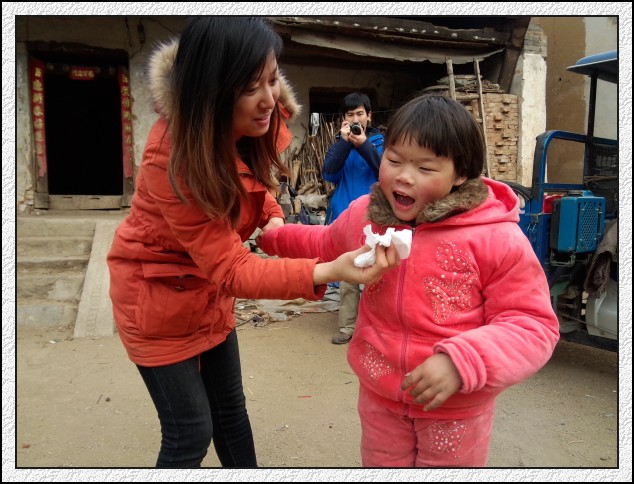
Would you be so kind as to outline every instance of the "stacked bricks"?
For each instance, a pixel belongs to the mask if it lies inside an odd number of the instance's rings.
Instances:
[[[518,99],[516,95],[494,92],[482,92],[485,115],[487,153],[488,161],[491,171],[488,177],[497,180],[517,182],[517,170],[519,138],[519,120]],[[478,95],[474,92],[456,89],[456,95],[457,101],[464,105],[477,121],[481,122],[478,104]],[[449,90],[439,89],[439,85],[434,90],[440,94],[450,97]]]
[[[519,138],[519,117],[517,96],[503,93],[485,93],[483,95],[483,101],[485,116],[487,151],[488,160],[491,172],[488,176],[496,180],[517,181],[518,142]],[[462,100],[458,99],[476,119],[480,122],[478,99]]]

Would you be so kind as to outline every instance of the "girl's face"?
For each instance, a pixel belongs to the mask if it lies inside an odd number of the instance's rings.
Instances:
[[[407,222],[415,220],[419,212],[429,203],[441,199],[450,193],[453,187],[461,185],[467,178],[457,175],[451,158],[436,156],[434,151],[422,147],[414,143],[406,144],[399,141],[385,149],[380,166],[379,175],[379,183],[396,217]]]
[[[234,105],[233,118],[233,132],[235,142],[244,136],[257,137],[264,135],[269,129],[271,116],[280,94],[280,90],[277,60],[272,52],[268,56],[260,77],[249,85],[240,95]]]

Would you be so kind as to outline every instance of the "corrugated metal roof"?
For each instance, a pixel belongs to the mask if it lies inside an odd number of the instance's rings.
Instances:
[[[443,21],[442,17],[367,17],[341,16],[339,17],[269,17],[276,29],[285,38],[285,45],[299,44],[342,53],[346,55],[361,56],[369,60],[386,60],[400,62],[416,62],[429,61],[437,63],[444,63],[447,57],[451,57],[453,62],[459,64],[483,59],[493,54],[501,52],[517,40],[517,25],[523,25],[522,40],[529,17],[473,17],[473,28],[458,28],[432,24],[429,19],[437,23]],[[470,17],[459,18],[461,25],[469,27]],[[458,19],[451,16],[446,23],[455,25]]]

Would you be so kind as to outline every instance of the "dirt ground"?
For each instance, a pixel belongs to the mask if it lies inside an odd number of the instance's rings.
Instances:
[[[15,471],[25,468],[150,468],[154,465],[160,440],[159,426],[155,410],[137,371],[129,360],[116,334],[112,337],[73,339],[72,328],[46,328],[18,327],[16,340]],[[257,326],[252,322],[240,325],[238,331],[245,389],[260,468],[357,468],[361,466],[359,452],[360,426],[356,409],[357,379],[348,366],[345,355],[347,345],[332,345],[329,340],[337,328],[336,313],[307,313],[286,321]],[[501,394],[498,399],[489,463],[490,468],[526,469],[531,468],[604,468],[600,472],[619,471],[618,354],[561,341],[558,345],[552,359],[537,375]],[[220,466],[212,448],[203,464],[210,467]],[[109,473],[101,475],[98,480],[108,480]],[[35,475],[32,470],[17,479]]]

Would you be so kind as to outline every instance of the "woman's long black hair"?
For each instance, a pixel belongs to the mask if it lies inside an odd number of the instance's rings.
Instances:
[[[172,76],[173,102],[170,119],[173,150],[169,166],[170,183],[181,199],[186,200],[176,180],[180,176],[195,199],[212,218],[229,217],[234,226],[239,218],[241,197],[246,196],[236,165],[236,158],[241,157],[259,181],[269,188],[275,187],[271,168],[284,172],[286,167],[280,162],[276,147],[280,116],[277,104],[271,117],[270,128],[266,134],[257,138],[244,137],[236,144],[233,133],[233,120],[234,104],[243,91],[261,75],[268,56],[272,53],[278,58],[282,49],[282,39],[262,17],[213,17],[192,18],[181,33]]]

